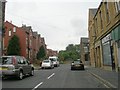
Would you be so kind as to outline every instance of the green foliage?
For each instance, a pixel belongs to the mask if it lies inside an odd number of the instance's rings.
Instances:
[[[63,50],[59,52],[59,56],[60,60],[64,61],[65,60],[75,60],[79,58],[80,58],[80,45],[79,44],[77,45],[70,44],[65,48],[67,49],[63,51]]]
[[[39,60],[43,58],[45,58],[46,55],[44,46],[41,46],[39,49],[38,53],[37,54],[37,59]]]
[[[20,47],[19,38],[15,35],[10,39],[9,44],[7,50],[7,55],[20,55]]]

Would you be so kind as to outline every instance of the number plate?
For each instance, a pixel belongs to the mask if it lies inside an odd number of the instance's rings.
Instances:
[[[81,65],[77,65],[75,66],[79,66]]]
[[[0,66],[0,70],[8,70],[8,68],[6,68],[2,67],[2,69]]]

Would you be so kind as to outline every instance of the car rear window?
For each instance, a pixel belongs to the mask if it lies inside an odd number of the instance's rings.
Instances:
[[[42,61],[45,63],[49,63],[49,60],[44,60],[46,61]]]
[[[2,57],[1,59],[1,63],[4,64],[12,64],[12,57]]]
[[[80,61],[74,61],[74,64],[80,64]]]
[[[54,58],[50,58],[51,61],[58,61]]]

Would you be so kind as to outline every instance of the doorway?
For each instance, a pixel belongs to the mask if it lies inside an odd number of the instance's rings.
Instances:
[[[110,46],[111,51],[111,55],[112,65],[112,70],[115,70],[115,63],[114,54],[114,50],[113,46]]]

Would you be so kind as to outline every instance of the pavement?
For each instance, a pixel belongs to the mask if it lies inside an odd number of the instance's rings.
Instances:
[[[39,66],[34,66],[35,71],[36,70],[40,70],[42,68]]]
[[[120,90],[120,88],[118,87],[118,81],[120,81],[120,79],[118,79],[118,75],[120,75],[120,73],[115,71],[108,71],[108,70],[105,70],[100,68],[95,68],[95,67],[88,66],[86,67],[87,70],[92,75],[101,81],[102,83],[104,83],[104,85],[106,85],[107,88],[119,88],[119,90]],[[119,73],[119,74],[118,73]]]

